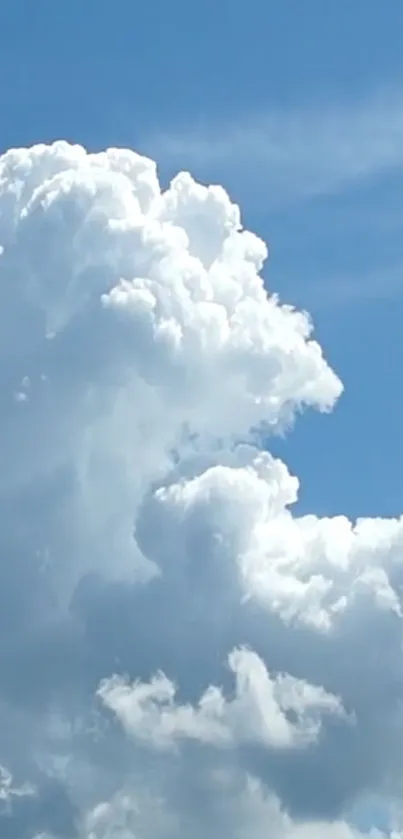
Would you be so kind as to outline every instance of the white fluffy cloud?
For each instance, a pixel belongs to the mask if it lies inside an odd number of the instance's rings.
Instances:
[[[6,773],[0,791],[9,808],[0,817],[0,835],[92,839],[210,836],[351,839],[367,835],[350,821],[368,795],[376,795],[393,810],[400,795],[403,720],[401,694],[403,520],[348,520],[293,515],[300,485],[284,464],[262,448],[270,435],[288,428],[302,408],[331,411],[343,388],[312,336],[310,317],[285,305],[265,289],[261,272],[267,253],[265,244],[242,227],[240,212],[221,187],[204,187],[183,172],[162,192],[153,162],[125,149],[89,155],[83,148],[62,142],[11,151],[0,158],[0,382],[1,386],[0,565],[0,752],[12,772],[29,780],[36,793],[17,795]]]
[[[288,507],[297,499],[298,481],[288,473],[283,463],[251,447],[242,446],[234,451],[232,464],[215,465],[188,479],[182,478],[157,488],[150,501],[148,549],[163,563],[166,555],[165,540],[175,544],[175,563],[185,553],[187,562],[192,563],[202,539],[207,540],[210,548],[215,543],[221,564],[227,552],[234,561],[246,596],[256,598],[272,612],[277,612],[285,622],[294,621],[310,625],[319,631],[328,632],[340,625],[363,599],[374,601],[374,607],[401,615],[399,593],[391,581],[399,569],[403,541],[403,518],[394,520],[359,520],[354,525],[345,517],[319,519],[313,515],[294,518]]]
[[[339,700],[323,690],[288,676],[271,677],[261,659],[254,652],[235,648],[229,655],[229,666],[236,678],[235,698],[226,700],[220,688],[210,686],[200,699],[197,706],[175,704],[175,685],[161,672],[149,684],[137,683],[129,685],[119,678],[105,681],[99,689],[100,698],[117,716],[131,735],[158,748],[169,748],[178,739],[192,739],[218,746],[230,746],[240,742],[257,742],[269,748],[289,748],[307,745],[317,739],[321,726],[320,715],[322,711],[339,714],[343,712]],[[287,716],[287,711],[295,715],[295,724]]]

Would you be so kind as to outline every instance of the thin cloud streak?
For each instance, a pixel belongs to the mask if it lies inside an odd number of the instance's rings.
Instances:
[[[237,120],[172,131],[168,130],[145,138],[144,148],[163,165],[184,168],[188,167],[199,172],[231,179],[236,170],[238,179],[247,179],[254,189],[259,186],[266,191],[269,203],[302,199],[341,191],[365,179],[403,168],[403,101],[400,93],[392,93],[388,90],[356,103],[289,110],[280,110],[242,116]]]

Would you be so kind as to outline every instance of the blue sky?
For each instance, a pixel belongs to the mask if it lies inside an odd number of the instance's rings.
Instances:
[[[403,288],[403,254],[400,199],[403,177],[403,55],[401,49],[403,7],[398,1],[361,0],[326,3],[321,0],[306,0],[302,3],[262,0],[191,3],[180,0],[143,3],[121,0],[111,3],[2,0],[0,36],[0,58],[2,118],[1,143],[3,148],[64,137],[98,149],[110,144],[134,146],[157,158],[163,179],[187,166],[201,179],[222,182],[240,203],[246,224],[269,241],[271,256],[267,282],[286,299],[308,309],[313,315],[320,340],[347,387],[333,417],[306,416],[286,442],[287,460],[303,481],[302,504],[322,512],[346,511],[351,514],[397,514],[401,508],[402,427],[403,407],[401,391]]]

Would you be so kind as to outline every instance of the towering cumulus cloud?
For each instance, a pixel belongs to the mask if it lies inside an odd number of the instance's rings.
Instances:
[[[203,187],[183,172],[162,192],[153,162],[130,151],[111,149],[97,155],[63,142],[10,151],[0,158],[0,395],[0,510],[0,837],[27,839],[222,839],[357,839],[364,836],[399,837],[399,798],[403,775],[402,647],[403,521],[293,516],[299,481],[269,452],[271,435],[290,427],[303,408],[331,411],[343,387],[314,340],[309,317],[282,303],[264,287],[261,270],[267,255],[265,244],[243,228],[239,210],[220,186]],[[376,803],[379,832],[370,834]]]

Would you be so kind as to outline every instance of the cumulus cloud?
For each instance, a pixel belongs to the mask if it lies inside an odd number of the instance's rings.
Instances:
[[[215,745],[230,746],[243,741],[256,741],[270,748],[285,748],[308,744],[316,739],[320,730],[320,712],[341,713],[342,709],[337,698],[318,688],[287,676],[271,677],[261,659],[252,651],[236,649],[229,654],[228,664],[236,679],[235,698],[226,700],[220,688],[210,686],[200,699],[196,707],[175,704],[175,685],[161,672],[148,684],[137,683],[130,686],[120,679],[106,680],[99,689],[100,698],[117,716],[131,735],[158,748],[169,748],[177,738],[188,738]],[[295,724],[287,716],[287,712],[295,715]]]
[[[373,794],[393,809],[400,794],[403,720],[401,694],[403,520],[350,520],[293,514],[300,483],[270,451],[270,435],[287,431],[304,408],[331,411],[342,391],[342,384],[323,356],[308,315],[280,302],[263,284],[266,244],[243,228],[240,211],[221,187],[197,184],[188,173],[179,173],[164,192],[160,188],[155,163],[131,151],[114,149],[91,155],[80,147],[61,142],[10,151],[0,158],[1,397],[0,550],[0,753],[8,769],[1,775],[0,794],[7,807],[2,836],[96,839],[210,836],[353,839],[363,836],[352,815]],[[15,786],[12,776],[25,778],[30,787]]]

